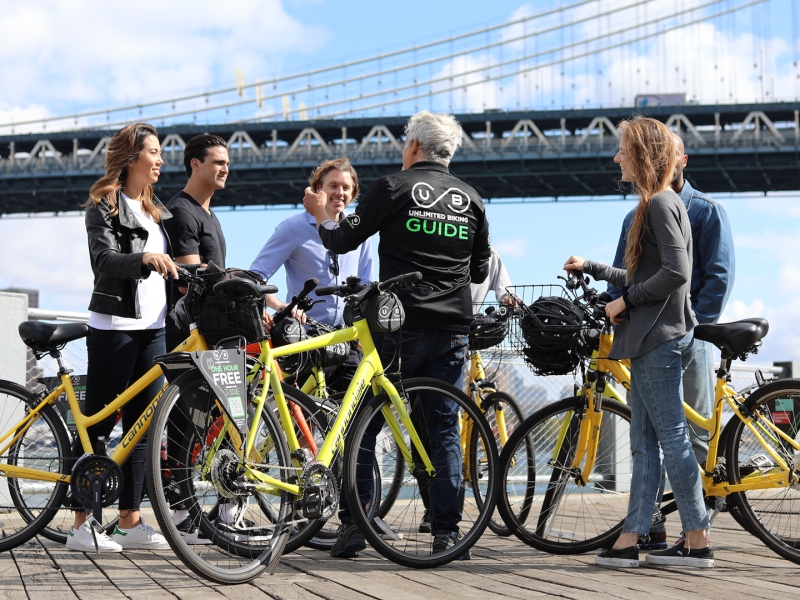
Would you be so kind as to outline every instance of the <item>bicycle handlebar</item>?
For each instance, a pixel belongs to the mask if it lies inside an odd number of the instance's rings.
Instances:
[[[368,298],[385,290],[394,287],[399,287],[411,285],[423,278],[421,272],[410,272],[386,280],[382,282],[373,282],[362,284],[358,277],[348,277],[344,285],[336,286],[327,286],[317,289],[317,296],[328,295],[336,295],[345,298],[348,303],[357,305]]]
[[[276,323],[290,315],[296,306],[306,299],[309,293],[317,288],[319,281],[317,278],[311,278],[305,282],[301,291],[296,295],[292,299],[285,307],[277,311],[273,315],[273,321]],[[320,295],[318,288],[317,295]]]

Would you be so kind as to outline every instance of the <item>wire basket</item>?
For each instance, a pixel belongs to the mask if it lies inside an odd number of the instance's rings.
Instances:
[[[511,345],[509,335],[514,326],[515,313],[513,309],[497,302],[473,303],[473,320],[470,328],[469,343],[469,349],[473,352],[480,352],[483,361],[487,363],[515,357],[517,356]]]
[[[586,353],[590,327],[585,320],[585,312],[570,293],[559,284],[509,286],[508,290],[519,302],[516,311],[517,318],[512,321],[512,329],[509,336],[511,345],[517,355],[521,356],[535,374],[544,376],[553,375],[563,375],[576,371]]]

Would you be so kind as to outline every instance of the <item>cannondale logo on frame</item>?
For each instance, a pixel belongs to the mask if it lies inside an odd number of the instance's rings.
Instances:
[[[461,214],[468,210],[471,201],[469,195],[464,191],[454,187],[449,188],[443,193],[434,199],[434,187],[425,182],[418,182],[413,186],[411,195],[416,205],[424,209],[431,209],[441,201],[453,212]]]

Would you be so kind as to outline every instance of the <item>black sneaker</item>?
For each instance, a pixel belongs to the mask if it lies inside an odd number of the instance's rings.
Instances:
[[[210,545],[212,542],[201,532],[197,526],[193,524],[191,518],[187,516],[178,522],[173,514],[173,520],[179,533],[186,543],[192,545]]]
[[[687,566],[699,568],[711,568],[715,567],[714,552],[710,546],[702,549],[687,549],[684,543],[678,543],[671,548],[664,550],[652,552],[646,556],[645,561],[648,565]]]
[[[418,529],[418,533],[431,533],[432,529],[431,528],[431,521],[430,516],[428,511],[426,510],[420,523]]]
[[[436,534],[434,537],[431,554],[437,554],[445,551],[453,547],[457,544],[459,538],[458,533],[454,532],[453,533],[443,534]],[[471,560],[471,553],[469,549],[455,559],[456,560]]]
[[[354,558],[358,556],[358,553],[366,548],[365,538],[354,523],[348,524],[342,523],[339,528],[336,541],[330,551],[330,555],[335,558]]]
[[[668,545],[666,532],[651,532],[646,535],[640,535],[638,540],[637,547],[640,550],[659,550],[666,549]]]
[[[617,550],[612,547],[608,548],[599,554],[595,556],[595,564],[600,566],[626,568],[638,568],[640,564],[638,549],[634,546],[629,547]]]

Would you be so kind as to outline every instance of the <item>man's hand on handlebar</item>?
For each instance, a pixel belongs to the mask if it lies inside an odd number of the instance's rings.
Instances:
[[[563,269],[571,273],[576,272],[582,272],[584,269],[585,259],[579,256],[573,256],[575,255],[569,257],[569,258],[564,265]]]
[[[613,325],[618,325],[626,319],[622,314],[627,308],[623,298],[621,297],[606,304],[605,309],[606,316],[607,316]]]

